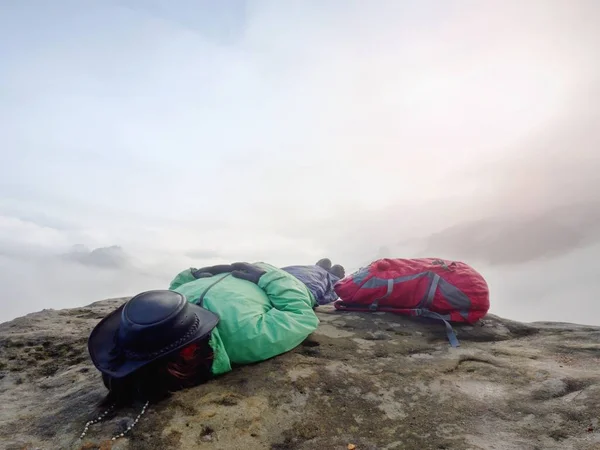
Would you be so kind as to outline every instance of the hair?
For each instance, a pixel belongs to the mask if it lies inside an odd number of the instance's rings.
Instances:
[[[212,365],[214,358],[214,354],[209,344],[210,336],[189,344],[176,352],[147,365],[127,377],[116,379],[103,374],[104,385],[109,389],[108,401],[120,404],[129,403],[136,399],[147,400],[154,402],[166,397],[172,392],[197,385],[205,382],[212,378]]]

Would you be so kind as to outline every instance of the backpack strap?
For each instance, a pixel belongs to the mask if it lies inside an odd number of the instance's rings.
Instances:
[[[375,299],[369,306],[369,308],[372,312],[377,311],[379,305],[379,301],[386,298],[391,295],[394,285],[394,279],[388,279],[387,282],[387,290],[386,294],[382,297]]]
[[[456,348],[460,346],[457,336],[451,325],[448,321],[449,317],[430,311],[426,309],[414,309],[414,315],[433,319],[442,321],[446,327],[446,331],[447,337],[449,342],[452,347]]]
[[[451,318],[448,316],[442,316],[441,314],[430,311],[429,308],[432,304],[441,277],[433,272],[429,272],[430,280],[429,288],[425,297],[422,301],[419,308],[415,310],[415,315],[430,318],[436,320],[440,320],[445,324],[448,341],[450,342],[451,346],[455,348],[461,346],[457,338],[456,334],[448,320]]]
[[[438,286],[441,277],[439,275],[432,272],[428,272],[427,275],[430,279],[429,285],[425,296],[420,303],[418,307],[425,309],[429,309],[433,302]]]

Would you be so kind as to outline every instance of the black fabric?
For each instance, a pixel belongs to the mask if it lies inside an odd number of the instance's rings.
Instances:
[[[200,268],[192,272],[192,275],[196,278],[202,278],[219,274],[232,272],[234,270],[231,264],[224,264],[222,265],[218,265]]]
[[[241,279],[257,284],[262,276],[266,273],[266,271],[254,265],[247,263],[240,262],[232,264],[233,268],[232,276]]]
[[[187,302],[184,296],[174,291],[158,290],[141,293],[134,297],[125,304],[105,317],[91,332],[88,342],[88,349],[93,363],[102,373],[115,378],[122,378],[159,359],[176,351],[192,342],[209,335],[219,321],[219,316],[199,306]]]
[[[197,279],[204,278],[209,278],[213,276],[213,274],[209,272],[192,272],[193,276]]]

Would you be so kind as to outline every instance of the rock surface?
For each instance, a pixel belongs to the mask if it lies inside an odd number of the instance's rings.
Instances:
[[[101,413],[105,389],[86,352],[86,338],[97,321],[125,300],[119,299],[95,303],[87,307],[61,311],[45,310],[0,325],[0,449],[266,449],[275,450],[298,449],[494,449],[499,450],[600,449],[600,374],[598,367],[600,352],[600,327],[545,323],[523,324],[490,316],[475,326],[456,327],[462,346],[457,350],[447,346],[443,326],[383,313],[339,313],[328,307],[319,308],[320,329],[294,351],[263,363],[242,367],[205,385],[176,393],[158,405],[152,405],[129,437],[112,442],[109,438],[129,425],[142,405],[122,410],[91,428],[83,441],[78,438],[86,422]]]

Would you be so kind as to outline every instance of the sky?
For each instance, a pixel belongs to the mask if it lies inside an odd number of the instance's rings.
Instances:
[[[521,321],[552,320],[600,325],[598,261],[600,256],[600,115],[599,96],[600,4],[593,0],[535,0],[309,1],[167,1],[151,0],[55,1],[0,1],[0,322],[45,308],[66,308],[167,286],[174,275],[185,268],[232,261],[265,261],[277,265],[310,264],[327,255],[350,272],[377,258],[433,256],[465,261],[479,270],[489,281],[493,313]]]

